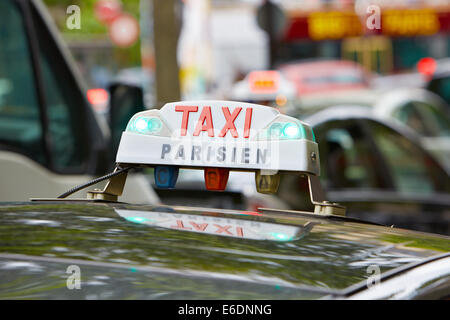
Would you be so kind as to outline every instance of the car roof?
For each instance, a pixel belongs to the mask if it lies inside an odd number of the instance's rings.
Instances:
[[[331,91],[326,94],[320,93],[315,93],[309,94],[299,97],[297,101],[295,101],[295,107],[291,111],[295,113],[302,112],[313,112],[330,106],[346,104],[347,105],[355,105],[372,106],[385,91],[386,90],[362,89],[356,89],[358,90],[353,90]]]
[[[0,268],[19,266],[29,263],[37,265],[37,274],[43,277],[62,264],[68,265],[76,263],[90,266],[92,274],[103,274],[105,270],[129,273],[130,267],[148,274],[161,274],[163,278],[170,282],[171,275],[178,279],[177,286],[173,281],[171,292],[175,292],[187,282],[206,281],[205,286],[223,287],[227,281],[235,281],[252,287],[237,296],[244,298],[254,297],[256,293],[277,291],[281,298],[321,297],[356,285],[368,278],[367,268],[376,263],[383,272],[392,271],[412,263],[422,263],[429,259],[450,251],[450,242],[448,237],[373,225],[346,218],[334,217],[323,218],[306,213],[276,210],[263,210],[259,212],[168,206],[159,206],[60,201],[52,202],[5,203],[0,206]],[[295,237],[288,241],[262,240],[256,237],[268,226],[273,229],[282,228],[295,231]],[[165,226],[137,223],[125,218],[129,213],[142,216],[146,214],[157,215]],[[224,230],[231,232],[238,226],[242,227],[241,235],[229,236]],[[177,229],[177,221],[184,221],[186,230],[191,221],[191,231]],[[216,233],[199,232],[213,226]],[[252,229],[252,237],[242,236]],[[140,272],[138,278],[143,281],[144,275]],[[269,297],[264,295],[256,295],[259,299]],[[264,286],[263,290],[251,286]]]
[[[419,101],[431,103],[442,109],[445,103],[439,96],[432,92],[422,88],[412,87],[401,87],[396,89],[386,88],[381,88],[361,89],[349,91],[344,91],[330,92],[326,94],[309,94],[299,98],[296,104],[295,112],[303,111],[312,112],[332,106],[342,105],[368,106],[373,107],[383,103],[396,104],[405,103],[409,101]]]
[[[403,136],[412,142],[426,153],[432,158],[434,159],[434,157],[421,147],[420,136],[410,128],[392,119],[380,116],[375,113],[373,107],[364,105],[352,104],[348,105],[344,104],[340,105],[338,104],[325,107],[321,107],[314,110],[303,111],[299,110],[297,111],[297,117],[311,125],[313,128],[329,121],[342,120],[352,120],[363,119],[377,122]]]

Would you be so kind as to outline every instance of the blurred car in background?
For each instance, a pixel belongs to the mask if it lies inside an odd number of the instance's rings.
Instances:
[[[448,105],[450,104],[450,69],[449,71],[436,73],[430,81],[426,84],[426,88],[432,92],[438,94],[441,98],[445,100]]]
[[[94,112],[87,99],[87,89],[76,69],[73,61],[42,2],[35,0],[25,1],[8,0],[0,2],[0,29],[2,33],[0,40],[0,177],[0,201],[14,201],[27,200],[31,197],[47,197],[57,195],[76,185],[87,181],[110,170],[111,163],[107,160],[111,152],[110,141],[111,131],[106,122]],[[132,182],[127,185],[124,195],[127,200],[145,203],[156,203],[160,200],[141,174],[133,174]]]
[[[388,120],[382,120],[373,114],[370,107],[360,106],[335,106],[313,111],[308,115],[299,111],[297,116],[312,126],[318,143],[321,165],[321,180],[330,201],[339,202],[347,207],[347,215],[387,225],[391,225],[418,230],[446,234],[450,234],[450,176],[435,158],[422,148],[417,136],[403,126]],[[293,176],[282,176],[278,196],[294,209],[303,208],[306,202],[300,195],[305,194],[306,180]]]
[[[398,89],[403,88],[423,88],[436,94],[442,98],[449,106],[450,102],[450,58],[438,59],[433,59],[428,57],[420,60],[416,65],[417,70],[395,74],[379,76],[373,79],[371,88],[376,89],[390,89],[394,88]]]
[[[309,114],[315,111],[328,107],[336,105],[344,105],[365,106],[370,107],[369,112],[372,112],[381,118],[389,118],[396,121],[405,127],[403,130],[408,130],[412,131],[419,136],[419,140],[423,147],[433,153],[445,168],[448,170],[450,161],[449,154],[449,113],[447,104],[435,94],[424,89],[416,88],[408,88],[404,87],[399,89],[370,89],[354,91],[350,94],[343,92],[333,92],[325,94],[316,94],[307,96],[297,101],[294,108],[289,110],[290,113],[297,114]]]
[[[237,101],[243,101],[271,106],[279,108],[289,108],[296,96],[296,89],[295,84],[285,78],[279,71],[273,70],[259,70],[248,73],[244,79],[235,83],[232,87],[228,97],[229,99]]]
[[[342,60],[321,60],[317,61],[294,62],[280,65],[277,69],[289,80],[296,84],[297,90],[297,97],[301,97],[308,94],[347,90],[355,90],[369,88],[371,79],[371,75],[361,66],[355,62]]]
[[[404,89],[402,90],[395,90],[383,96],[374,106],[374,114],[383,118],[390,118],[409,127],[421,136],[421,142],[425,148],[436,156],[450,173],[450,110],[447,104],[440,97],[433,93],[422,89]]]

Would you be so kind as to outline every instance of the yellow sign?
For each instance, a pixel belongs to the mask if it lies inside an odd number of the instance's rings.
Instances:
[[[340,39],[342,38],[358,36],[363,34],[363,28],[357,16],[352,12],[337,12],[332,11],[328,12],[317,12],[311,13],[308,17],[308,29],[309,35],[313,40],[334,39]]]
[[[431,9],[412,9],[408,10],[392,9],[382,11],[381,22],[381,28],[380,32],[375,32],[391,36],[404,36],[431,35],[439,32],[440,28],[439,19],[437,13]],[[365,33],[366,27],[354,12],[340,12],[330,11],[328,12],[317,12],[311,13],[308,17],[308,32],[311,39],[315,40],[338,39],[361,36]],[[378,31],[376,30],[367,30],[370,31]]]
[[[397,36],[431,35],[439,31],[440,26],[437,14],[432,9],[414,9],[412,10],[385,10],[382,15],[382,30],[383,34]]]

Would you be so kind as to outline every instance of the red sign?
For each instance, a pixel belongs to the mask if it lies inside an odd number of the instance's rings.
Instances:
[[[110,23],[121,14],[121,4],[116,0],[100,0],[95,3],[94,12],[98,20],[105,24],[109,24]]]

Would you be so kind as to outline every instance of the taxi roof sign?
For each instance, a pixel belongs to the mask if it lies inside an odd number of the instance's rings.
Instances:
[[[295,84],[288,80],[277,70],[258,70],[251,72],[242,80],[233,85],[230,95],[231,99],[243,101],[273,101],[282,106],[285,102],[280,104],[277,102],[282,101],[295,99],[297,91]]]
[[[324,194],[319,181],[319,158],[318,147],[311,127],[302,121],[282,114],[274,108],[243,102],[210,100],[212,101],[187,101],[168,103],[159,110],[152,109],[134,114],[122,135],[116,159],[117,164],[114,172],[98,179],[110,179],[103,190],[89,190],[87,197],[92,200],[116,201],[123,191],[128,169],[138,166],[154,167],[156,185],[161,188],[174,188],[180,168],[195,168],[204,170],[207,190],[225,190],[230,170],[247,171],[254,171],[257,191],[264,193],[273,193],[277,191],[280,180],[280,172],[299,173],[305,175],[308,179],[310,199],[315,208],[314,213],[321,215],[345,215],[345,208],[337,204],[325,201]]]
[[[159,110],[150,110],[141,112],[133,116],[121,138],[116,160],[117,163],[148,165],[170,165],[182,167],[212,167],[245,170],[271,170],[304,172],[319,176],[318,147],[311,127],[297,119],[283,115],[273,108],[254,104],[230,101],[185,101],[167,104]]]
[[[248,74],[248,78],[250,90],[255,93],[276,93],[279,88],[280,77],[279,72],[271,70],[265,70],[263,71],[254,71]]]

